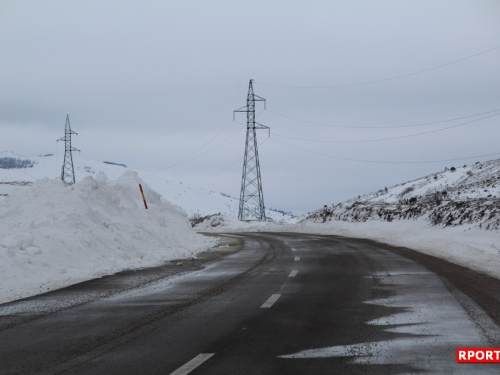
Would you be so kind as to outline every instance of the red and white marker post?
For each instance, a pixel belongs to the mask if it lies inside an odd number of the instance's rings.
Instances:
[[[142,196],[145,208],[145,209],[149,209],[148,208],[145,197],[142,186],[141,185],[140,183],[139,185],[140,191]]]

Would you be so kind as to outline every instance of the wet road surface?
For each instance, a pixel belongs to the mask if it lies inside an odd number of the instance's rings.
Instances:
[[[499,317],[500,297],[499,281],[438,259],[407,250],[364,240],[288,233],[238,234],[244,242],[242,249],[199,264],[184,272],[173,271],[168,267],[131,272],[80,284],[53,292],[0,306],[0,374],[290,374],[324,374],[481,373],[500,373],[500,364],[456,364],[455,349],[459,347],[500,347]]]

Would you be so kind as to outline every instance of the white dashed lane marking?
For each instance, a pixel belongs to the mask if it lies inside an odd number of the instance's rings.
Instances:
[[[300,261],[300,257],[299,256],[295,256],[295,261]]]
[[[294,248],[291,248],[291,250],[295,252],[296,251],[298,250]]]
[[[274,294],[260,307],[263,308],[269,308],[280,298],[281,294]]]
[[[184,375],[188,374],[201,365],[213,356],[216,353],[202,353],[197,356],[190,361],[185,364],[172,373],[170,374],[173,375]]]
[[[288,277],[295,277],[297,275],[298,271],[299,270],[295,270],[291,271],[291,272]]]

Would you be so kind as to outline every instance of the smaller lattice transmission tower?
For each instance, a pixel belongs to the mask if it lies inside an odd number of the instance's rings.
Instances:
[[[68,114],[66,118],[65,129],[65,136],[56,141],[65,141],[65,151],[63,164],[61,172],[61,179],[65,184],[70,185],[75,183],[75,177],[74,168],[73,164],[72,151],[81,151],[72,147],[71,138],[73,134],[77,135],[77,133],[71,130],[69,116]]]
[[[243,168],[240,197],[238,219],[241,220],[249,220],[253,219],[260,220],[266,220],[259,160],[256,131],[258,129],[269,129],[269,127],[255,122],[255,101],[263,101],[265,107],[265,99],[254,94],[253,87],[253,80],[250,80],[247,98],[247,105],[234,111],[235,112],[247,112],[247,126],[245,150]]]

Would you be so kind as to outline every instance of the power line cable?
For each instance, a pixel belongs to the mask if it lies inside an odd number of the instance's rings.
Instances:
[[[165,191],[172,191],[177,190],[197,184],[206,180],[216,175],[217,175],[230,167],[235,164],[243,160],[243,157],[241,157],[236,160],[223,168],[220,170],[202,179],[192,183],[184,185],[181,187],[173,189],[167,190]],[[266,138],[260,145],[262,146],[269,138]]]
[[[170,132],[164,134],[141,139],[122,139],[109,137],[101,134],[97,134],[101,137],[106,138],[111,140],[127,142],[140,142],[155,139],[163,138],[184,129],[204,119],[214,113],[221,108],[230,102],[234,99],[246,89],[244,88],[238,92],[233,96],[229,99],[211,111],[199,118]],[[78,122],[74,122],[79,126],[86,128],[90,131],[87,127]]]
[[[184,162],[188,162],[196,159],[204,155],[218,147],[222,144],[224,143],[243,130],[243,128],[241,128],[239,129],[228,137],[213,147],[198,155],[194,156],[194,157],[187,160]]]
[[[202,179],[195,182],[189,184],[184,186],[191,186],[197,184],[198,184],[217,175],[237,163],[241,161],[242,161],[243,157],[241,157],[236,160],[220,170]]]
[[[150,169],[136,169],[144,172],[153,171],[159,171],[168,169],[183,162],[183,161],[187,159],[198,152],[198,151],[202,149],[216,138],[230,126],[234,121],[231,121],[226,125],[214,136],[206,142],[205,142],[193,152],[189,154],[180,160],[174,163],[167,167],[158,168]]]
[[[81,142],[83,142],[88,148],[89,149],[104,160],[101,160],[104,161],[108,158],[105,157],[94,149],[86,142],[85,142],[82,137]]]
[[[500,152],[493,153],[480,155],[449,159],[434,160],[420,161],[383,161],[369,160],[359,159],[340,157],[322,153],[301,148],[272,138],[272,140],[296,149],[313,154],[314,154],[340,160],[359,162],[369,163],[376,164],[421,164],[434,163],[454,161],[462,160],[479,158],[489,156],[499,155]]]
[[[338,88],[358,86],[384,82],[397,79],[411,76],[419,74],[441,68],[455,64],[487,53],[491,52],[500,48],[500,45],[492,48],[469,56],[456,60],[429,68],[410,73],[395,76],[381,79],[367,81],[355,83],[344,84],[340,85],[320,86],[296,86],[277,84],[266,83],[258,81],[254,82],[261,85],[269,86],[285,88],[302,89],[319,89]]]
[[[212,148],[201,154],[193,158],[186,160],[187,159],[198,152],[200,150],[211,142],[225,130],[235,121],[232,121],[228,124],[220,131],[213,137],[208,141],[206,142],[196,150],[179,161],[167,167],[158,168],[152,169],[142,169],[130,168],[136,171],[146,172],[153,171],[160,172],[164,170],[168,169],[185,162],[193,160],[205,154],[214,149],[229,139],[242,130],[243,129],[239,129],[221,142],[216,145]],[[107,159],[92,148],[85,142],[84,142],[89,148],[89,149],[102,158]]]
[[[193,153],[189,155],[185,158],[175,163],[163,168],[156,170],[152,173],[145,176],[143,177],[147,177],[152,175],[169,169],[180,164],[193,160],[204,155],[209,152],[218,147],[222,144],[227,141],[235,135],[243,130],[243,128],[240,128],[235,132],[225,139],[213,147],[206,151],[190,159],[186,159],[190,156],[193,155],[206,145],[206,144],[201,147]],[[232,124],[235,121],[231,121]],[[208,141],[207,144],[209,143]]]
[[[188,159],[191,155],[193,155],[206,145],[209,143],[219,135],[223,131],[230,125],[234,122],[247,126],[244,124],[236,120],[232,120],[226,127],[209,141],[206,143],[201,147],[194,152],[178,162],[166,167],[159,170],[155,170],[156,172],[149,175],[145,176],[146,177],[151,175],[168,169],[183,163],[191,161],[200,157],[218,147],[243,130],[244,128],[239,129],[228,137],[213,147],[206,151],[192,158]],[[255,117],[257,117],[264,111],[262,111]]]
[[[408,125],[388,126],[357,126],[339,125],[317,122],[296,118],[291,116],[279,113],[266,109],[266,111],[274,114],[280,116],[294,120],[306,123],[325,126],[338,128],[359,129],[388,129],[397,128],[414,127],[428,125],[443,123],[474,117],[491,113],[500,111],[500,108],[493,110],[489,111],[471,115],[444,120],[422,123],[412,124]]]
[[[192,183],[184,185],[180,187],[172,189],[166,190],[167,191],[173,191],[181,189],[197,184],[206,180],[222,172],[243,159],[243,157],[240,157],[240,158],[236,160],[222,169],[217,172],[206,177],[202,179]]]
[[[222,141],[217,144],[213,147],[198,155],[194,157],[190,158],[189,157],[195,154],[204,147],[212,141],[231,125],[234,122],[238,122],[236,123],[243,124],[238,121],[233,120],[227,125],[213,137],[205,143],[192,153],[187,156],[179,161],[170,165],[169,166],[157,169],[139,169],[131,168],[139,172],[155,171],[142,177],[147,177],[161,172],[183,163],[191,161],[200,157],[204,155],[218,147],[224,143],[243,130],[245,128],[240,128]],[[90,150],[104,159],[106,159],[102,155],[93,149],[85,142],[84,143],[88,146]],[[183,186],[189,186],[188,184]],[[263,112],[261,111],[259,115]]]
[[[190,161],[202,156],[207,153],[219,146],[231,138],[235,135],[243,130],[242,127],[235,132],[212,148],[197,156],[188,160],[178,162],[167,167],[150,174],[140,177],[145,178],[163,171],[181,163],[184,162]],[[199,183],[221,172],[242,159],[243,158],[239,158],[239,159],[227,166],[221,170],[203,179],[190,184],[184,185],[181,187],[175,189],[165,190],[170,191],[176,190]],[[139,170],[135,169],[133,170],[139,172],[144,171],[149,171],[147,170]],[[236,121],[231,121],[230,125]],[[267,139],[262,142],[263,144]]]
[[[478,119],[473,120],[463,123],[439,129],[418,133],[408,135],[393,137],[376,139],[362,140],[328,140],[308,139],[293,137],[276,133],[272,134],[279,137],[310,142],[325,143],[358,143],[375,142],[393,140],[407,138],[429,134],[447,130],[458,127],[466,125],[472,123],[481,121],[491,117],[500,116],[500,112],[489,116]]]

